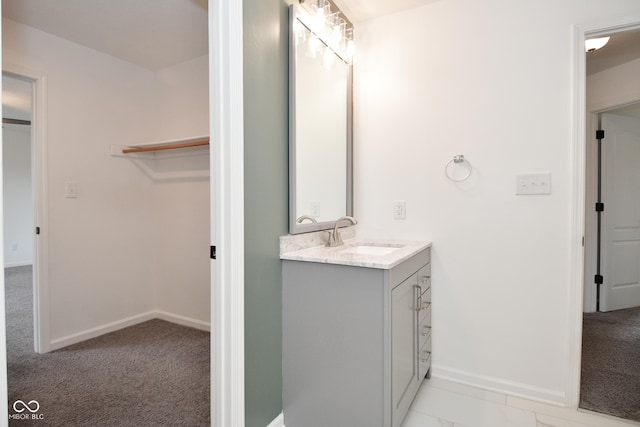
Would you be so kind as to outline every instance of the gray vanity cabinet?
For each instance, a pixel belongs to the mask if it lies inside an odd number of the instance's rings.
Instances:
[[[283,260],[283,401],[284,423],[287,427],[399,427],[422,381],[429,371],[431,345],[430,298],[430,249],[428,248],[389,269],[287,260]]]

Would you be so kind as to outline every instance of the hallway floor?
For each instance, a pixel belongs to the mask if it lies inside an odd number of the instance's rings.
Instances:
[[[582,356],[581,375],[580,408],[640,422],[640,307],[605,312],[585,313],[583,319]]]

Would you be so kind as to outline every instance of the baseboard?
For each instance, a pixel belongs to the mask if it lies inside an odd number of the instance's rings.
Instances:
[[[528,399],[558,406],[564,406],[566,403],[566,393],[560,391],[547,389],[493,377],[476,374],[436,365],[434,363],[432,377],[480,389]]]
[[[5,262],[4,265],[5,268],[18,267],[25,266],[29,266],[33,265],[33,261],[29,260],[27,261],[19,261]]]
[[[284,422],[283,413],[281,413],[266,427],[285,427]]]
[[[155,312],[156,314],[156,318],[181,325],[186,326],[205,331],[210,332],[211,326],[209,322],[205,322],[195,319],[159,310]]]
[[[166,312],[153,310],[103,325],[55,339],[50,342],[49,351],[55,350],[93,338],[153,319],[159,319],[178,324],[208,331],[210,330],[210,324],[205,322]]]
[[[72,334],[59,338],[50,341],[49,351],[52,351],[83,341],[130,326],[144,322],[156,318],[155,311],[150,311],[145,313],[120,320]]]

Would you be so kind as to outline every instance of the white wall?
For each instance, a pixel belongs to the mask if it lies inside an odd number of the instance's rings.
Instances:
[[[355,211],[361,235],[433,240],[433,321],[434,375],[542,400],[565,403],[570,389],[569,304],[571,276],[572,130],[572,89],[573,25],[640,14],[640,6],[635,0],[514,2],[510,0],[446,0],[361,24],[357,30],[358,43],[355,70]],[[515,196],[516,173],[544,171],[552,172],[551,196]],[[455,154],[464,154],[474,168],[469,180],[456,184],[446,179],[443,167]],[[392,200],[406,200],[407,220],[392,220]]]
[[[596,287],[592,279],[596,272],[596,224],[597,217],[594,210],[597,197],[597,145],[594,134],[597,125],[595,113],[608,109],[626,104],[640,101],[640,58],[612,68],[587,76],[587,132],[587,192],[585,201],[586,219],[586,229],[585,270],[584,311],[589,312],[596,311]]]
[[[202,323],[209,320],[209,269],[208,253],[209,201],[207,180],[156,183],[139,169],[132,160],[110,156],[110,144],[125,145],[208,133],[208,74],[206,56],[156,73],[9,20],[3,20],[3,64],[45,76],[47,91],[46,119],[48,223],[49,258],[50,336],[54,347],[69,343],[91,332],[140,320],[157,311]],[[160,169],[195,163],[181,158],[155,162]],[[65,182],[78,183],[78,198],[64,198]],[[195,168],[209,167],[207,155],[198,157]]]
[[[124,144],[147,139],[150,132],[150,110],[154,79],[153,73],[136,66],[9,20],[3,20],[3,65],[17,65],[47,77],[47,118],[46,123],[48,210],[49,229],[42,229],[49,239],[49,259],[50,331],[52,342],[76,333],[138,314],[153,309],[153,300],[148,298],[153,286],[150,280],[153,244],[151,215],[152,211],[151,183],[133,166],[109,155],[110,143]],[[64,182],[78,183],[78,197],[73,199],[64,198]]]
[[[156,183],[153,188],[155,220],[156,254],[155,264],[156,282],[156,302],[158,309],[208,325],[210,321],[210,267],[209,250],[210,198],[208,172],[209,168],[209,152],[206,148],[183,152],[187,157],[157,159],[156,167],[164,172],[186,170],[204,172],[202,178],[169,180]],[[156,76],[158,115],[157,138],[168,139],[209,134],[208,123],[208,55],[159,71]]]
[[[5,267],[28,265],[33,263],[33,250],[34,228],[31,177],[31,141],[30,126],[18,125],[3,125],[3,163],[4,191],[3,195],[4,211],[4,263]]]
[[[615,107],[640,100],[640,63],[640,59],[637,59],[588,76],[587,81],[587,109],[589,112],[598,111]]]

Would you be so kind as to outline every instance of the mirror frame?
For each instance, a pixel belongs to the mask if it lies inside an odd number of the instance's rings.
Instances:
[[[297,223],[297,219],[300,215],[296,211],[297,198],[296,171],[296,68],[297,55],[296,48],[296,37],[294,33],[294,24],[297,20],[316,35],[327,47],[331,48],[331,44],[323,37],[321,32],[315,30],[315,24],[311,16],[300,5],[290,4],[289,37],[289,234],[298,234],[331,229],[335,227],[336,220],[313,223]],[[345,215],[353,217],[353,92],[353,66],[346,58],[345,54],[332,48],[335,54],[348,65],[346,110],[347,110],[345,139],[346,145],[346,187]]]

